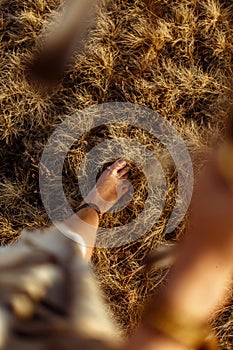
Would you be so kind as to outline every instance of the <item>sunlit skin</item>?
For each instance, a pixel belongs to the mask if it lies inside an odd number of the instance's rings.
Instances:
[[[207,322],[223,305],[227,300],[228,294],[232,284],[233,264],[233,193],[231,189],[220,174],[215,159],[212,158],[205,167],[199,177],[196,183],[186,237],[181,246],[179,258],[174,267],[171,269],[166,286],[161,288],[158,295],[162,295],[169,308],[184,316],[186,316],[196,322]],[[135,350],[150,350],[154,349],[167,350],[183,350],[187,348],[159,332],[153,331],[143,324],[136,332],[134,336],[124,348],[124,350],[134,349]]]
[[[167,282],[166,287],[162,287],[159,292],[170,308],[187,316],[197,322],[207,321],[214,315],[216,310],[227,301],[227,292],[230,288],[233,269],[233,192],[220,174],[215,159],[211,158],[204,168],[195,185],[187,234],[181,245],[179,259],[171,270]],[[121,349],[148,350],[156,349],[165,350],[184,350],[186,347],[167,336],[149,328],[142,324],[135,334]],[[130,168],[118,161],[113,164],[110,169],[103,172],[96,186],[101,195],[106,201],[113,202],[118,199],[116,188],[121,179],[128,179]],[[95,240],[99,219],[94,209],[84,208],[77,213],[79,218],[93,226],[93,246]],[[79,228],[73,226],[71,217],[66,223],[80,234]],[[93,247],[88,247],[86,259],[90,259]],[[85,232],[81,233],[85,239]]]
[[[128,188],[127,184],[124,180],[128,179],[130,168],[124,160],[118,160],[110,167],[104,171],[98,180],[96,184],[96,188],[88,198],[88,202],[91,202],[98,205],[99,209],[103,212],[105,211],[99,198],[107,202],[106,204],[110,209],[117,200],[127,192]],[[86,241],[88,234],[88,239],[86,260],[89,260],[91,257],[93,249],[95,245],[97,231],[99,223],[99,217],[96,211],[92,208],[87,207],[78,211],[76,215],[83,221],[81,222],[77,222],[75,215],[66,220],[65,223],[72,231],[76,232]],[[88,224],[88,226],[81,223],[84,222]]]

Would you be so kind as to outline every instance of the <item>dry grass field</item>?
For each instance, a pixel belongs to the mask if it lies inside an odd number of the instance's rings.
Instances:
[[[68,68],[61,83],[47,94],[41,94],[32,87],[27,79],[27,66],[39,36],[61,4],[60,0],[1,0],[0,63],[0,147],[0,241],[3,246],[17,240],[20,230],[46,227],[51,223],[40,199],[39,180],[39,166],[40,158],[47,140],[58,124],[74,112],[96,104],[113,101],[128,102],[146,106],[158,112],[172,123],[186,141],[193,158],[205,147],[210,145],[223,136],[229,102],[229,82],[232,75],[233,43],[233,0],[117,0],[109,2],[98,10],[96,23],[86,41],[82,52],[76,55],[74,62]],[[167,170],[169,185],[165,209],[162,217],[146,235],[139,240],[121,248],[109,249],[96,249],[93,260],[99,283],[104,290],[109,307],[127,334],[138,324],[144,303],[159,283],[163,283],[166,270],[159,269],[149,273],[144,270],[146,254],[162,244],[168,244],[179,239],[182,226],[170,235],[165,235],[165,226],[173,206],[176,184],[174,172]],[[123,136],[140,142],[150,148],[154,153],[161,152],[161,148],[156,141],[143,131],[126,126],[112,125],[92,130],[75,143],[67,156],[63,173],[64,188],[71,205],[77,205],[81,198],[77,183],[77,172],[82,159],[94,145],[102,141]],[[132,180],[135,192],[133,200],[122,213],[104,216],[101,225],[107,227],[129,221],[141,211],[146,197],[146,188],[143,176],[137,167],[133,167]],[[233,348],[233,304],[231,303],[218,317],[214,325],[223,349],[229,350]]]

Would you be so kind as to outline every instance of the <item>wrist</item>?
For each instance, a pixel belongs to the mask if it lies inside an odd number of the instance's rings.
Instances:
[[[116,201],[117,200],[111,201],[109,201],[102,198],[98,191],[98,187],[97,189],[96,185],[86,197],[85,196],[84,203],[92,203],[98,206],[98,207],[102,213],[104,213],[108,211],[114,204]]]
[[[78,216],[79,219],[81,219],[81,221],[90,225],[94,227],[98,227],[100,218],[100,216],[96,209],[88,205],[86,207],[86,203],[83,201],[80,205],[76,210],[76,215],[74,216]],[[88,231],[88,228],[87,229]]]
[[[80,211],[84,209],[91,209],[95,211],[99,218],[100,219],[102,215],[102,211],[101,213],[100,209],[95,203],[83,201],[79,206],[78,205],[77,211]]]

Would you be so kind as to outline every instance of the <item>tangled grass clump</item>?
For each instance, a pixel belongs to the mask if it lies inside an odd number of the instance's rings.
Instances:
[[[48,226],[50,222],[40,199],[39,182],[39,163],[43,149],[49,137],[58,124],[75,111],[106,102],[125,101],[145,106],[159,113],[171,122],[185,140],[194,159],[203,148],[210,145],[223,136],[228,115],[227,106],[231,103],[229,79],[232,75],[233,44],[232,23],[233,0],[173,0],[122,0],[110,1],[99,9],[95,26],[86,41],[83,51],[76,55],[74,62],[69,66],[60,84],[45,95],[35,90],[28,80],[26,68],[38,39],[61,3],[60,0],[1,0],[0,75],[0,97],[1,101],[0,126],[1,163],[0,182],[1,207],[0,214],[0,237],[2,245],[16,241],[21,230]],[[81,198],[77,184],[77,177],[79,166],[86,153],[96,144],[105,140],[123,137],[140,142],[163,159],[169,184],[164,214],[149,233],[137,241],[121,248],[107,249],[96,249],[93,260],[99,283],[105,292],[107,300],[117,319],[128,334],[139,322],[144,303],[162,281],[167,271],[159,270],[149,273],[144,270],[145,257],[150,251],[163,244],[168,244],[178,240],[182,226],[169,236],[165,235],[166,223],[173,207],[176,188],[173,169],[166,153],[151,136],[138,129],[115,125],[92,130],[75,143],[67,156],[63,173],[64,188],[71,205],[76,205]],[[132,176],[135,192],[133,201],[126,212],[104,217],[103,225],[121,225],[142,210],[146,194],[145,181],[140,181],[140,169],[134,168]],[[222,311],[214,325],[217,331],[222,348],[228,350],[232,349],[233,322],[232,317],[232,303]]]

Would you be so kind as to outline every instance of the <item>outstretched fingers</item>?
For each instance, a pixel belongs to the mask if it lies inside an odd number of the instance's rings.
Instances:
[[[123,169],[126,165],[126,161],[125,161],[121,159],[119,160],[118,160],[112,164],[109,168],[110,173],[111,173],[116,176],[117,176],[119,170]]]
[[[118,172],[117,174],[118,178],[122,179],[123,178],[128,178],[130,170],[131,170],[129,166],[126,166],[126,167],[119,171]]]
[[[110,173],[111,174],[119,178],[120,179],[124,177],[125,178],[127,178],[129,174],[130,168],[129,166],[125,166],[128,164],[124,160],[120,159],[111,165],[108,169]]]

